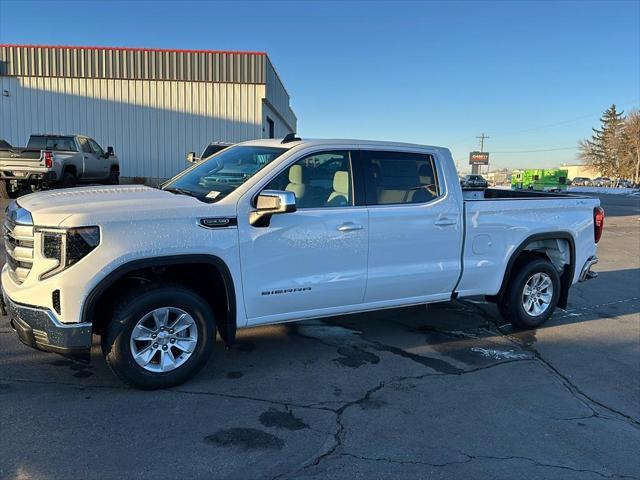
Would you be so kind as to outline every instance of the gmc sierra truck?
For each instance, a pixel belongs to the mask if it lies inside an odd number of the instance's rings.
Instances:
[[[37,190],[56,187],[73,187],[78,183],[97,182],[111,184],[119,184],[119,162],[110,146],[105,152],[96,141],[91,138],[79,135],[47,135],[31,135],[25,148],[0,145],[0,198],[16,198],[23,189],[29,187],[33,190]]]
[[[565,307],[571,285],[595,277],[596,246],[603,230],[604,214],[597,199],[563,194],[485,189],[462,192],[449,149],[400,143],[347,140],[303,140],[289,135],[283,140],[256,140],[229,147],[178,174],[160,189],[141,186],[87,187],[30,194],[10,203],[4,225],[7,261],[2,270],[2,293],[11,322],[21,340],[31,347],[67,354],[88,353],[94,335],[100,336],[102,352],[113,372],[125,382],[141,388],[161,388],[179,384],[193,376],[208,360],[218,333],[225,345],[232,346],[238,328],[442,301],[480,295],[496,303],[505,319],[521,328],[536,328],[551,316],[556,306]]]

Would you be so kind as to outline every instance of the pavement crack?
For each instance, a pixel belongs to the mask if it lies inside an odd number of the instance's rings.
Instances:
[[[559,381],[572,396],[592,412],[591,416],[605,419],[622,421],[636,428],[640,428],[640,422],[633,417],[605,404],[589,395],[573,382],[547,359],[545,359],[539,351],[531,345],[523,342],[520,339],[504,329],[504,325],[498,325],[496,319],[482,308],[469,302],[468,304],[473,305],[485,319],[487,319],[501,335],[517,346],[524,349],[532,354],[534,359],[538,362]],[[612,417],[605,415],[598,411],[598,408],[602,409],[613,415]],[[608,304],[620,303],[626,301],[638,299],[634,298],[620,301],[610,302]],[[593,307],[583,307],[579,310],[584,310]],[[601,303],[598,307],[605,305]]]
[[[566,470],[577,473],[590,473],[606,479],[618,478],[637,479],[638,477],[616,474],[609,475],[595,470],[575,468],[567,465],[541,462],[532,458],[528,457],[513,455],[503,456],[473,455],[463,452],[458,452],[461,456],[467,457],[463,460],[454,460],[447,462],[438,462],[438,463],[416,460],[401,460],[382,457],[370,457],[343,452],[339,455],[366,461],[382,462],[401,465],[422,465],[437,468],[442,468],[454,465],[465,464],[478,460],[505,461],[519,460],[531,463],[538,467]]]
[[[501,461],[520,460],[532,463],[536,466],[546,468],[550,468],[566,470],[577,473],[588,473],[596,475],[600,477],[609,479],[614,478],[638,479],[638,477],[616,474],[611,474],[609,475],[595,470],[575,468],[567,465],[548,463],[541,462],[532,458],[528,457],[514,455],[502,456],[474,455],[462,452],[459,453],[467,456],[472,460],[480,459]]]

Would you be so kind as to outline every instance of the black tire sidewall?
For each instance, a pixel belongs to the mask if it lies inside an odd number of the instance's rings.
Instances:
[[[553,265],[549,260],[541,259],[535,259],[522,266],[513,278],[503,308],[508,320],[515,326],[521,328],[535,328],[539,326],[549,319],[553,313],[558,302],[561,287],[559,274]],[[535,273],[546,273],[551,279],[553,286],[553,293],[551,303],[545,312],[538,316],[532,316],[527,313],[522,302],[522,294],[526,283]]]
[[[64,188],[71,188],[75,187],[77,183],[75,175],[69,172],[65,172],[63,175],[61,183],[61,187]]]
[[[181,384],[197,373],[204,365],[210,356],[215,340],[215,324],[213,314],[210,307],[201,297],[191,290],[177,286],[152,288],[128,297],[121,308],[117,309],[102,341],[103,352],[110,367],[123,381],[134,386],[145,389],[166,388]],[[146,371],[136,363],[130,350],[130,336],[137,322],[145,315],[155,309],[164,307],[177,307],[189,313],[197,324],[198,338],[195,350],[189,359],[181,366],[171,372],[157,373]]]

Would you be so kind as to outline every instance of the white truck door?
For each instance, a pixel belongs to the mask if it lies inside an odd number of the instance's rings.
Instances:
[[[416,152],[376,151],[361,151],[362,165],[366,172],[367,203],[369,212],[369,248],[368,275],[365,302],[387,302],[406,303],[445,299],[449,297],[457,281],[460,270],[462,219],[459,210],[459,199],[447,190],[442,168],[438,167],[435,153]]]
[[[273,215],[267,227],[255,227],[248,224],[252,198],[243,199],[244,207],[240,208],[238,217],[243,286],[246,311],[250,324],[255,324],[330,313],[332,309],[339,309],[362,302],[365,288],[366,278],[368,239],[368,215],[366,207],[357,205],[354,193],[354,180],[351,152],[343,150],[319,152],[307,155],[291,164],[270,181],[263,189],[294,191],[297,201],[297,212]]]

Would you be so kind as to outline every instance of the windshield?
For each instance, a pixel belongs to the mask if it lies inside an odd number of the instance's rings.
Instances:
[[[245,182],[254,174],[287,150],[282,148],[251,146],[232,146],[221,151],[175,177],[163,186],[163,190],[194,196],[203,201],[213,202],[223,198]]]

